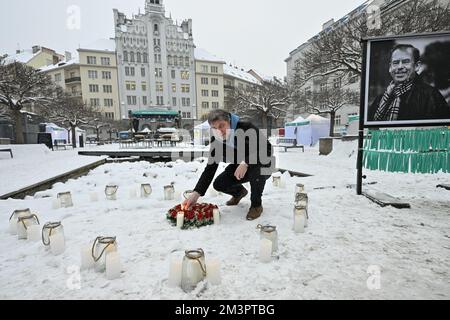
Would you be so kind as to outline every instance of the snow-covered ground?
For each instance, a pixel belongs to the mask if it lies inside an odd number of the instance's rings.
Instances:
[[[0,153],[0,176],[1,180],[0,189],[0,195],[4,195],[14,191],[17,191],[23,188],[46,180],[98,161],[106,157],[92,157],[78,156],[78,151],[81,149],[69,150],[50,151],[46,146],[42,145],[5,145],[0,147],[7,149],[12,149],[14,158],[11,158],[9,153],[3,152]]]
[[[52,189],[22,200],[0,200],[0,281],[0,298],[9,299],[243,299],[450,299],[450,192],[435,187],[438,183],[448,182],[449,174],[427,175],[396,174],[364,171],[368,176],[367,182],[379,182],[371,187],[399,196],[411,203],[412,209],[381,208],[346,186],[355,182],[356,142],[336,142],[334,152],[328,157],[319,157],[317,148],[307,148],[305,153],[295,149],[279,154],[279,167],[312,174],[310,178],[291,178],[284,174],[284,187],[276,188],[268,181],[264,195],[264,214],[259,220],[251,222],[244,220],[250,203],[248,197],[235,209],[223,206],[229,196],[208,193],[201,201],[218,204],[222,213],[222,224],[189,231],[179,231],[166,221],[166,211],[181,201],[181,193],[194,187],[204,165],[198,161],[189,163],[153,164],[142,162],[104,165],[92,171],[87,176],[56,185]],[[186,294],[179,288],[169,288],[167,281],[171,257],[181,255],[185,249],[204,248],[207,260],[215,257],[221,261],[222,284],[217,287],[203,282],[194,292]],[[13,210],[30,207],[43,222],[62,220],[66,236],[66,252],[60,256],[54,256],[40,243],[33,243],[8,234],[8,218]],[[80,265],[80,250],[82,246],[91,243],[98,235],[117,236],[124,271],[120,279],[109,281],[104,275],[91,270],[81,270],[81,289],[74,289],[67,285],[75,279],[71,267]],[[266,265],[258,261],[259,233],[256,227],[259,223],[277,225],[279,234],[279,260]],[[310,201],[310,222],[305,234],[296,234],[292,231],[294,188],[297,182],[305,183]],[[52,204],[57,192],[72,191],[75,207],[53,210]],[[154,192],[149,199],[130,199],[130,190],[145,182],[151,183]],[[119,184],[118,201],[104,200],[103,191],[107,183]],[[178,201],[163,201],[163,186],[175,181]],[[367,271],[380,271],[380,288],[376,290],[366,284],[371,275]],[[89,202],[90,192],[98,192],[100,202]],[[336,186],[337,188],[314,190],[314,188]]]

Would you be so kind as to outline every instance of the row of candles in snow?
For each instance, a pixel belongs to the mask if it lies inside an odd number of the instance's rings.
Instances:
[[[257,229],[260,229],[260,241],[259,260],[264,263],[271,262],[278,252],[278,234],[276,226],[266,225],[267,226],[258,225]],[[295,233],[304,233],[305,227],[308,227],[308,196],[305,192],[304,185],[297,183],[295,191],[294,220],[293,228]]]
[[[10,217],[9,222],[9,230],[11,235],[17,235],[18,239],[22,239],[32,241],[42,241],[45,246],[49,248],[54,255],[61,255],[65,250],[65,241],[63,225],[59,222],[48,222],[41,228],[38,216],[32,213],[30,209],[26,209],[24,210],[15,210]]]

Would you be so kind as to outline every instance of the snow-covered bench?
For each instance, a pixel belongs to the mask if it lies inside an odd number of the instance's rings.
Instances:
[[[299,148],[302,149],[303,152],[305,152],[304,147],[303,145],[298,145],[296,139],[282,138],[278,138],[274,147],[277,147],[284,148],[284,151],[287,152],[287,149],[295,148]]]

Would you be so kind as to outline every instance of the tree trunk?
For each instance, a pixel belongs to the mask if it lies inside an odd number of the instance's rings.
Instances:
[[[336,111],[331,111],[330,114],[330,137],[334,137],[335,120],[336,116]]]
[[[71,125],[71,131],[72,141],[72,145],[74,149],[77,147],[76,142],[77,142],[76,139],[76,126]]]
[[[263,113],[262,116],[262,128],[260,129],[267,129],[268,127],[268,115],[265,113]]]
[[[14,110],[13,113],[13,117],[15,128],[15,143],[18,144],[24,144],[24,139],[22,121],[22,112],[21,114],[20,110]]]
[[[99,131],[101,129],[97,128],[96,129],[97,142],[100,142]]]

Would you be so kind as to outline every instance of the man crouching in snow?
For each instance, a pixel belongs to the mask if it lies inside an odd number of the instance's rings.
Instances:
[[[229,113],[223,110],[213,110],[207,118],[213,133],[209,154],[208,163],[195,188],[191,197],[183,202],[182,208],[187,209],[196,203],[200,197],[205,195],[214,177],[220,162],[230,163],[224,172],[218,176],[213,185],[216,190],[232,196],[226,206],[237,206],[241,200],[249,193],[242,184],[249,182],[251,187],[251,206],[247,216],[247,220],[254,220],[260,217],[263,211],[262,196],[266,181],[275,170],[275,160],[272,146],[265,135],[255,126],[248,122],[241,121],[237,115]]]

